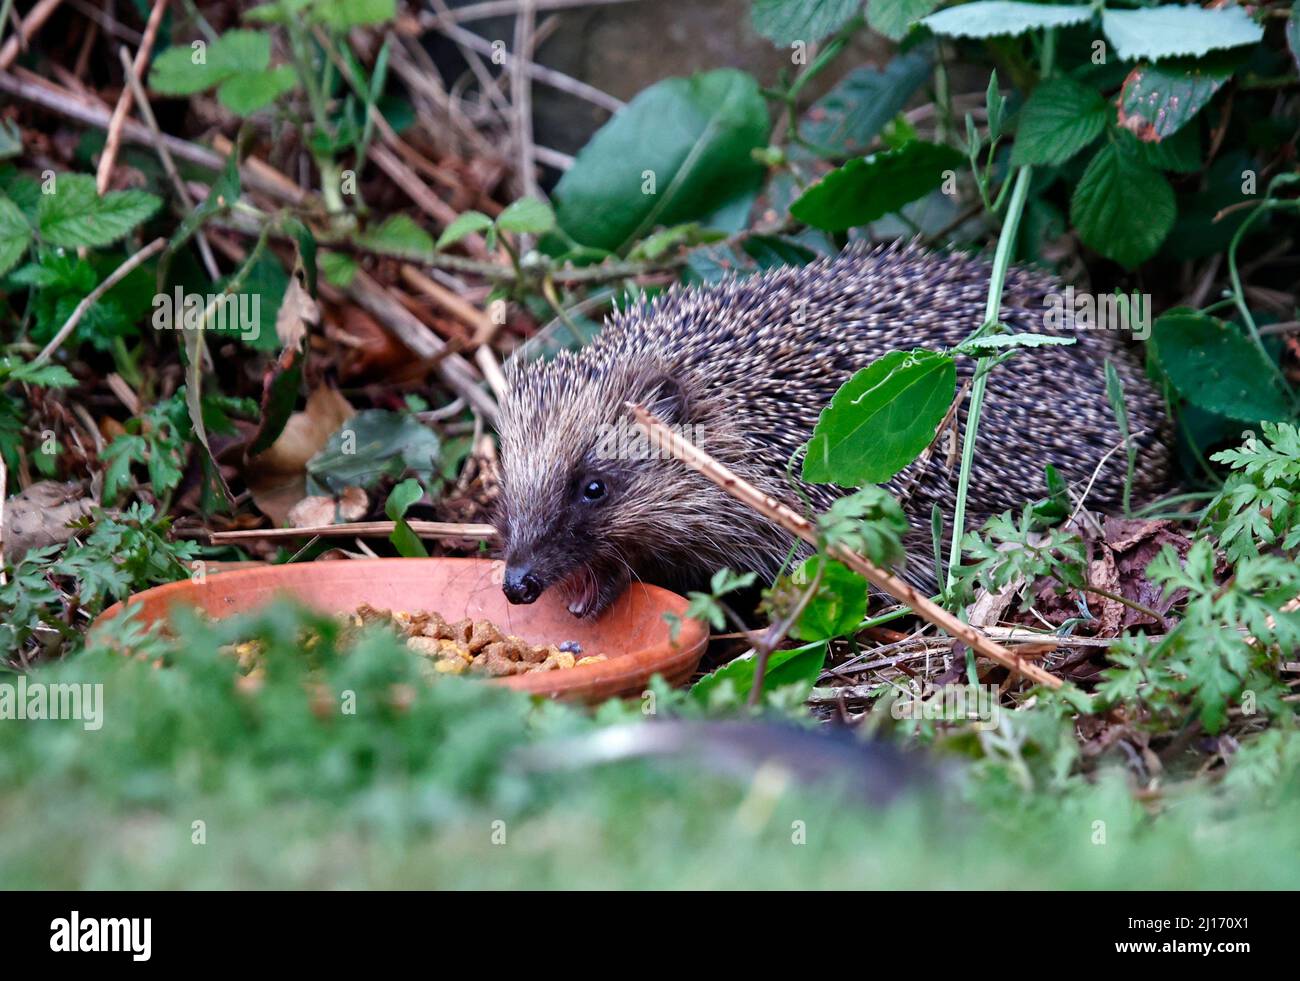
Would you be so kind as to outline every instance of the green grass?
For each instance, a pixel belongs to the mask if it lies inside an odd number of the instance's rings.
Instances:
[[[1246,758],[1234,784],[1186,783],[1166,797],[1157,817],[1135,802],[1122,770],[1107,765],[1088,778],[1060,775],[1052,755],[1030,747],[1012,761],[984,756],[954,762],[952,784],[944,794],[917,796],[875,813],[819,790],[773,789],[767,780],[728,780],[675,763],[614,765],[560,774],[523,774],[509,764],[512,750],[542,739],[579,734],[607,721],[640,718],[639,707],[607,706],[596,716],[463,680],[421,681],[412,660],[385,636],[369,636],[350,655],[336,656],[328,639],[305,655],[297,639],[305,619],[294,610],[276,607],[250,625],[184,623],[175,646],[153,639],[145,647],[168,655],[168,668],[97,650],[35,674],[34,679],[104,683],[104,728],[89,733],[77,722],[0,722],[0,882],[9,888],[590,887],[1285,888],[1300,882],[1300,807],[1293,736],[1281,732]],[[234,660],[216,650],[221,641],[252,634],[268,638],[266,684],[255,694],[239,693]],[[340,714],[331,698],[312,700],[307,681],[356,694],[356,715]],[[394,684],[407,686],[408,706],[392,706]],[[202,821],[207,843],[193,843],[195,821]]]

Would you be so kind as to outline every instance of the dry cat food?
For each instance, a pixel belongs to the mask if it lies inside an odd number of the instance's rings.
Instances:
[[[475,674],[493,677],[557,670],[606,661],[605,655],[583,656],[581,646],[573,640],[556,645],[534,645],[516,636],[504,635],[491,621],[464,619],[449,624],[438,612],[395,612],[363,604],[353,612],[339,615],[349,628],[377,626],[392,628],[404,639],[408,649],[422,657],[434,672],[442,674]],[[227,646],[225,650],[238,659],[242,673],[254,679],[260,678],[264,671],[262,642],[255,640]],[[320,636],[312,631],[302,639],[303,650],[311,650],[320,640]]]
[[[430,659],[436,672],[454,674],[469,673],[497,677],[545,671],[559,670],[607,660],[604,655],[582,656],[581,647],[573,641],[558,645],[534,645],[516,636],[504,635],[491,621],[464,619],[449,624],[438,612],[408,613],[377,609],[364,603],[348,619],[357,627],[375,624],[393,626],[404,639],[408,648]]]

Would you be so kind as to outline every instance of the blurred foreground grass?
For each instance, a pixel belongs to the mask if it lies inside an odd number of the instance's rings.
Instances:
[[[327,623],[321,643],[302,650],[303,614],[276,606],[256,620],[214,625],[185,620],[178,641],[121,636],[114,641],[168,659],[168,668],[96,649],[30,679],[104,684],[103,727],[91,732],[75,721],[0,721],[0,884],[8,888],[529,887],[1292,888],[1300,879],[1300,787],[1295,734],[1275,729],[1221,783],[1189,782],[1167,794],[1156,817],[1135,800],[1118,766],[1085,777],[1064,775],[1048,753],[962,760],[947,794],[911,796],[880,812],[816,788],[774,790],[763,781],[723,779],[678,762],[619,764],[560,774],[525,774],[508,764],[512,750],[540,739],[577,735],[609,722],[641,720],[640,705],[606,705],[595,716],[454,678],[426,684],[413,660],[384,635],[368,636],[347,656],[335,655]],[[267,640],[266,677],[257,692],[240,692],[235,660],[217,650],[222,642],[251,635]],[[355,692],[355,715],[340,711],[340,697]]]

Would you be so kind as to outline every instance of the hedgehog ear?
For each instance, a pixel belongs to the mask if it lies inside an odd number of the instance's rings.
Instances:
[[[683,424],[688,421],[690,408],[687,393],[679,381],[665,372],[654,372],[643,379],[633,388],[636,395],[635,401],[639,402],[664,423],[670,426]]]

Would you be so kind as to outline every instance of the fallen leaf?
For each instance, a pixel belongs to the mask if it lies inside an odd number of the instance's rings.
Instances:
[[[356,412],[338,390],[322,385],[309,395],[304,410],[292,414],[280,435],[266,451],[248,461],[244,476],[257,506],[279,526],[285,526],[291,508],[306,496],[305,471],[307,462],[325,446],[331,435]]]
[[[17,562],[30,550],[69,541],[77,531],[68,524],[90,515],[95,502],[86,496],[78,482],[62,483],[51,481],[41,481],[30,486],[23,491],[4,502],[4,525],[0,532],[0,547],[5,561],[12,564]]]

